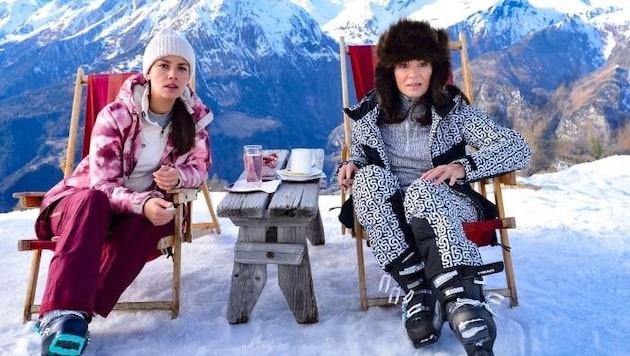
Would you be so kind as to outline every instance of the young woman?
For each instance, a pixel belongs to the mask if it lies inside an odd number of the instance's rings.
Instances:
[[[483,265],[478,248],[466,238],[461,223],[496,217],[496,208],[470,187],[469,182],[528,167],[531,153],[528,145],[518,132],[498,125],[485,113],[469,104],[460,89],[447,84],[450,73],[450,54],[448,34],[444,30],[432,28],[428,23],[401,19],[380,36],[377,46],[378,62],[375,73],[375,89],[354,106],[345,110],[355,121],[352,133],[351,160],[341,163],[337,177],[340,185],[345,191],[344,180],[353,177],[352,196],[358,220],[367,232],[372,250],[381,268],[392,276],[406,293],[402,306],[404,323],[409,337],[417,348],[437,341],[445,317],[469,355],[491,355],[497,329],[483,295],[480,279],[473,276],[474,267]],[[468,153],[465,146],[472,146],[476,151]]]
[[[107,316],[123,292],[133,281],[156,250],[159,238],[173,233],[174,225],[168,190],[177,187],[198,187],[204,182],[211,164],[207,126],[214,116],[188,85],[195,71],[195,53],[187,39],[166,28],[151,40],[144,51],[142,74],[133,75],[124,82],[116,99],[99,113],[92,132],[89,153],[79,164],[71,177],[61,181],[45,194],[36,226],[38,239],[59,238],[50,266],[37,327],[42,337],[42,355],[81,355],[87,343],[88,325],[93,315]]]

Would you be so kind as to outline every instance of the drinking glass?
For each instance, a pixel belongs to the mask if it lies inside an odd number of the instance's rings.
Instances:
[[[263,162],[262,145],[245,145],[243,148],[244,169],[247,183],[251,185],[258,186],[262,185],[262,172]]]

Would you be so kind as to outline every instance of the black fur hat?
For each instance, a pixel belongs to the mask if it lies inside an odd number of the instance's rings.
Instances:
[[[376,90],[382,105],[389,111],[389,115],[396,116],[398,96],[393,75],[395,64],[409,60],[424,60],[432,64],[432,73],[428,95],[430,103],[436,105],[446,102],[445,88],[451,72],[449,38],[446,30],[433,28],[427,21],[417,21],[403,18],[389,27],[380,37],[376,47],[378,61],[376,66],[375,77]]]
[[[380,36],[377,46],[378,63],[386,67],[391,67],[400,62],[415,59],[427,60],[433,64],[440,64],[441,69],[446,69],[446,73],[436,73],[444,77],[444,84],[448,78],[450,67],[450,59],[449,36],[445,29],[434,29],[427,21],[415,21],[407,19],[401,19]]]

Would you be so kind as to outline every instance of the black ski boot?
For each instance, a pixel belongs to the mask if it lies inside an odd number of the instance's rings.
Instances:
[[[439,338],[443,321],[442,309],[439,300],[435,297],[430,285],[424,276],[424,264],[420,258],[418,253],[409,250],[388,266],[386,270],[398,283],[402,289],[406,294],[403,299],[402,308],[402,320],[405,326],[407,333],[415,348],[419,348],[436,342]]]
[[[88,322],[86,315],[78,311],[60,310],[54,310],[45,315],[34,327],[34,330],[40,334],[42,338],[41,343],[42,356],[77,356],[82,354],[89,341]]]
[[[442,257],[436,244],[437,239],[433,228],[426,219],[418,218],[413,218],[410,224],[418,251],[427,265],[425,273],[429,276],[436,295],[440,302],[444,306],[445,314],[451,328],[464,347],[469,356],[493,355],[492,349],[496,336],[496,328],[492,315],[483,295],[482,288],[475,280],[481,281],[484,275],[503,271],[503,263],[499,262],[475,267],[464,266],[446,270],[442,267]]]
[[[433,284],[439,291],[439,297],[445,306],[446,316],[450,327],[454,332],[459,341],[463,344],[468,356],[493,356],[493,347],[496,336],[496,328],[491,311],[484,297],[481,284],[476,282],[474,277],[467,277],[457,270],[453,270],[436,276],[433,280]]]

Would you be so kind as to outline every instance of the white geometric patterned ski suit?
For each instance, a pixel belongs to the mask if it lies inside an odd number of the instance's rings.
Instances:
[[[478,249],[465,235],[461,223],[496,217],[496,207],[472,189],[469,183],[527,167],[531,156],[529,146],[518,132],[495,124],[489,116],[480,110],[465,103],[458,89],[449,87],[453,99],[451,104],[441,108],[432,107],[432,123],[429,136],[433,167],[457,161],[462,164],[466,173],[466,178],[452,187],[445,183],[438,185],[418,179],[409,186],[403,198],[397,179],[391,172],[379,126],[382,113],[373,90],[357,104],[345,110],[348,115],[355,120],[352,133],[351,159],[359,168],[354,179],[352,197],[358,220],[367,232],[372,250],[380,266],[384,269],[415,242],[408,224],[415,218],[427,220],[435,235],[435,248],[442,266],[426,266],[427,278],[431,278],[439,272],[459,266],[477,266],[483,264]],[[472,153],[466,152],[466,146],[474,148]]]

